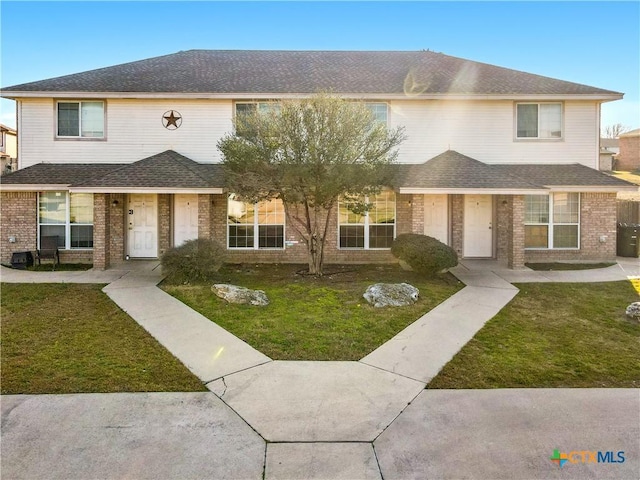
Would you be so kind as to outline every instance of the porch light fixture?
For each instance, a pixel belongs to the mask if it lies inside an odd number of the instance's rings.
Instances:
[[[116,199],[114,199],[111,204],[113,208],[114,207],[118,207],[117,206],[119,203],[120,202]]]

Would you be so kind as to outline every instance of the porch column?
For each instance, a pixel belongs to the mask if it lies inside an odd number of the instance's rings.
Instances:
[[[524,195],[515,195],[511,197],[510,228],[511,233],[509,237],[508,246],[508,267],[514,269],[524,268],[525,264],[525,259],[524,250],[525,246],[524,217]]]
[[[211,234],[212,224],[211,219],[213,210],[212,206],[213,196],[206,194],[198,194],[198,237],[204,239],[211,239]]]
[[[110,264],[110,194],[94,194],[94,220],[93,243],[93,264],[94,268],[104,270],[108,268]]]

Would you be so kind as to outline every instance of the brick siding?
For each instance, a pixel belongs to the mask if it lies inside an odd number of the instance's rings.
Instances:
[[[35,257],[37,246],[37,194],[34,192],[2,192],[1,196],[0,213],[1,214],[0,221],[0,256],[3,262],[11,262],[12,252],[25,251],[31,251]],[[9,243],[9,236],[15,237],[16,243]]]
[[[451,195],[451,246],[456,252],[459,258],[463,258],[463,233],[464,211],[464,196],[456,194],[457,195]]]

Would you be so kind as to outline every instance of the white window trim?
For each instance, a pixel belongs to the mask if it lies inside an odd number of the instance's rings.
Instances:
[[[107,141],[107,101],[100,99],[85,99],[81,100],[66,99],[62,100],[56,100],[54,103],[54,140],[71,141]],[[99,102],[103,104],[103,137],[84,137],[80,134],[77,136],[66,136],[58,135],[58,105],[62,103],[78,103],[81,112],[81,104],[85,102]],[[82,116],[79,112],[79,133],[82,133]]]
[[[389,251],[391,248],[369,248],[369,227],[376,225],[387,225],[389,224],[371,223],[369,221],[369,213],[368,211],[364,213],[364,223],[340,223],[340,204],[344,202],[339,201],[338,204],[337,237],[337,246],[339,250],[343,250],[360,251],[364,250],[383,251]],[[340,247],[340,226],[364,226],[364,247]],[[393,235],[393,239],[395,239],[397,235],[397,193],[394,196],[394,212]],[[368,202],[368,197],[365,197],[365,202]]]
[[[95,249],[91,247],[71,247],[71,226],[91,226],[95,228],[95,223],[88,224],[86,223],[71,223],[70,218],[70,192],[65,192],[65,225],[64,223],[65,231],[65,245],[63,250],[78,251],[92,251]],[[41,249],[41,226],[55,225],[60,226],[64,224],[53,224],[41,223],[40,218],[40,192],[38,192],[37,199],[37,248]]]
[[[257,250],[264,251],[282,251],[286,249],[286,215],[284,216],[282,224],[276,223],[262,224],[258,223],[258,207],[259,203],[254,203],[254,218],[253,223],[235,224],[230,224],[228,218],[228,196],[227,198],[227,227],[226,231],[227,249],[234,251],[240,250],[251,251]],[[283,226],[283,247],[259,247],[259,226]],[[253,226],[253,233],[254,247],[234,247],[230,246],[229,226]]]
[[[554,101],[548,101],[544,102],[514,102],[514,116],[513,137],[514,141],[521,142],[555,142],[564,141],[565,127],[565,106],[564,102]],[[540,131],[540,124],[539,105],[548,104],[560,105],[561,109],[561,137],[518,137],[518,105],[528,105],[538,105],[538,134]]]
[[[553,198],[554,193],[548,193],[549,201],[549,223],[524,223],[525,226],[548,226],[548,232],[547,245],[553,245],[553,241],[554,225],[577,225],[577,235],[578,243],[577,247],[561,247],[557,248],[553,246],[545,247],[525,247],[525,251],[547,251],[551,250],[558,251],[577,251],[581,249],[581,194],[576,192],[555,192],[558,193],[577,193],[578,197],[578,223],[557,223],[553,222],[554,199]]]

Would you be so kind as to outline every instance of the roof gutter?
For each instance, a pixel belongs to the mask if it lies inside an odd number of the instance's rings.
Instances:
[[[397,190],[401,194],[495,194],[512,195],[535,194],[544,194],[548,192],[544,187],[537,188],[524,189],[496,188],[431,188],[409,187],[401,187]]]
[[[2,91],[0,97],[17,100],[23,98],[71,98],[75,99],[86,98],[149,99],[198,99],[243,100],[284,99],[294,99],[307,98],[315,94],[313,92],[299,93],[266,92],[262,93],[213,93],[165,92],[113,92],[47,91]],[[444,93],[422,94],[386,93],[337,93],[336,95],[349,99],[390,100],[521,100],[525,101],[542,100],[596,100],[605,102],[623,99],[623,93],[611,92],[609,93],[577,94],[454,94]]]
[[[149,194],[195,194],[199,193],[204,194],[224,194],[224,188],[165,188],[143,187],[69,187],[69,193],[126,193]]]

